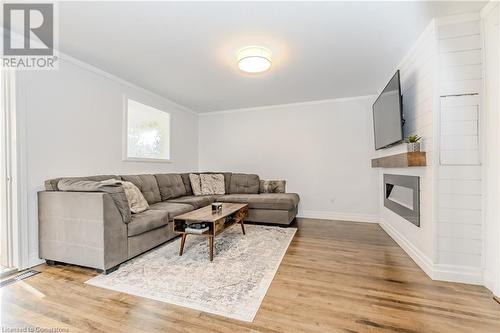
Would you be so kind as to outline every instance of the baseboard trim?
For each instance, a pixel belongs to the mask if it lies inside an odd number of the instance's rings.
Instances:
[[[379,223],[380,220],[378,215],[362,214],[357,214],[345,213],[326,211],[321,211],[303,210],[296,216],[302,218],[309,218],[331,220],[351,221],[356,222],[375,223]]]
[[[478,285],[483,285],[482,269],[479,267],[474,267],[453,265],[435,264],[433,266],[433,280],[438,280],[443,281],[463,283]]]
[[[388,223],[385,220],[381,219],[379,224],[386,233],[403,249],[422,270],[432,279],[433,277],[433,262],[422,252],[418,249],[412,244],[400,233]]]
[[[44,263],[46,261],[38,257],[38,253],[33,253],[31,254],[30,254],[28,262],[28,267],[25,268],[29,268],[34,267],[36,266]]]
[[[463,283],[479,285],[483,285],[483,278],[482,269],[479,267],[475,267],[452,265],[436,264],[421,251],[412,244],[400,233],[393,227],[381,218],[380,225],[382,228],[412,259],[432,280]]]
[[[483,269],[483,285],[488,289],[495,295],[499,297],[500,297],[500,284],[498,287],[496,286],[495,275],[494,273],[487,269]]]

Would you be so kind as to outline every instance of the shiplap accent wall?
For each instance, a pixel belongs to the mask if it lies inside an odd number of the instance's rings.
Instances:
[[[437,26],[439,57],[439,93],[440,97],[439,120],[439,164],[437,170],[438,194],[437,201],[437,265],[447,266],[458,275],[463,274],[469,275],[464,282],[481,282],[482,228],[482,200],[480,134],[480,95],[482,84],[482,65],[480,24],[479,15],[474,19],[473,17],[461,22],[453,22]]]
[[[440,165],[480,165],[479,140],[479,95],[482,84],[482,67],[480,25],[479,17],[475,21],[450,24],[438,27],[439,45],[439,65],[440,69],[439,92],[441,97],[440,120]]]
[[[406,121],[404,128],[405,136],[412,134],[417,134],[422,137],[422,150],[427,152],[427,166],[423,167],[398,169],[394,168],[380,169],[380,183],[383,183],[383,174],[396,174],[416,176],[420,176],[420,228],[414,225],[383,206],[383,200],[380,204],[381,225],[391,236],[415,261],[432,278],[435,256],[434,190],[433,164],[434,160],[434,118],[436,103],[437,81],[436,69],[437,59],[437,49],[435,25],[433,20],[428,26],[413,47],[402,60],[398,67],[401,74],[401,83],[404,117]],[[406,144],[401,144],[394,147],[375,152],[377,157],[394,154],[407,151]],[[381,198],[383,198],[383,188],[381,188]]]
[[[438,19],[432,22],[400,64],[403,105],[406,122],[404,135],[417,134],[423,137],[422,150],[427,152],[427,166],[423,168],[383,169],[379,174],[389,173],[420,176],[421,224],[420,229],[393,213],[381,204],[381,225],[432,279],[482,284],[482,200],[480,126],[481,116],[480,95],[483,84],[480,21],[478,13]],[[405,145],[400,145],[376,153],[377,157],[406,151]]]
[[[483,141],[481,139],[483,171],[483,238],[483,251],[482,256],[484,285],[500,297],[500,172],[500,136],[499,132],[500,126],[500,34],[500,2],[490,1],[481,11],[482,28],[481,33],[483,41],[483,65],[484,85],[482,93],[482,108],[483,114],[482,129]]]

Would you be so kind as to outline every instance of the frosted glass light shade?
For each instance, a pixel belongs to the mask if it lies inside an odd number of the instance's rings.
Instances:
[[[271,66],[271,60],[272,54],[270,50],[264,47],[258,46],[249,46],[239,50],[237,56],[239,69],[245,72],[250,73],[259,73],[267,71]]]

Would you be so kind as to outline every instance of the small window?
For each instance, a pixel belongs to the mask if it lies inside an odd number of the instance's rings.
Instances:
[[[127,98],[126,103],[127,103],[125,112],[126,122],[126,132],[124,152],[124,156],[125,160],[137,160],[166,161],[170,161],[170,114],[166,112]]]

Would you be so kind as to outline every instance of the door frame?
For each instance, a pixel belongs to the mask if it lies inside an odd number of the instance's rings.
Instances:
[[[15,71],[2,69],[0,75],[0,91],[2,98],[0,124],[0,142],[1,146],[0,161],[0,191],[2,192],[0,198],[2,208],[0,219],[0,244],[1,248],[0,257],[0,264],[8,268],[8,271],[15,270],[21,268],[20,253],[19,193],[18,170],[18,150],[16,108],[16,76]]]

